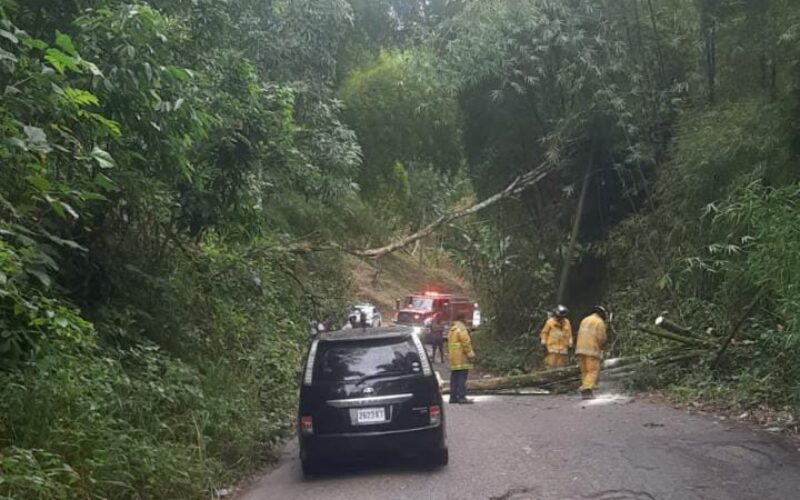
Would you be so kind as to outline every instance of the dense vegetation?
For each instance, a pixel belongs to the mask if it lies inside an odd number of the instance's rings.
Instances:
[[[613,352],[647,352],[655,342],[636,335],[635,326],[664,311],[687,326],[722,337],[745,316],[746,328],[717,371],[703,365],[662,379],[737,405],[800,405],[800,323],[796,312],[800,303],[800,191],[796,166],[800,152],[800,6],[788,0],[229,0],[72,0],[0,0],[0,373],[0,498],[202,498],[254,467],[291,425],[296,364],[312,319],[335,318],[351,295],[349,272],[341,251],[382,245],[502,189],[521,173],[543,167],[548,175],[517,197],[446,225],[407,249],[423,257],[433,249],[459,263],[478,289],[489,328],[482,333],[484,363],[500,369],[522,369],[545,310],[561,296],[577,318],[594,302],[605,301],[617,312]]]
[[[433,46],[446,56],[445,80],[457,91],[465,118],[464,139],[472,180],[481,196],[497,189],[520,171],[552,162],[555,172],[516,202],[500,205],[490,213],[491,225],[473,228],[472,249],[463,255],[471,264],[493,321],[493,337],[503,339],[501,350],[489,354],[488,361],[500,369],[523,368],[544,309],[556,300],[560,273],[568,260],[570,267],[561,298],[573,308],[577,319],[594,302],[604,302],[617,312],[613,353],[647,352],[656,346],[636,332],[636,327],[665,311],[678,323],[722,338],[742,320],[746,323],[734,348],[716,370],[697,365],[687,373],[660,374],[659,382],[683,382],[722,403],[747,407],[765,403],[800,408],[800,373],[793,361],[800,353],[797,318],[798,238],[798,127],[800,7],[787,1],[684,1],[564,2],[500,0],[474,3],[450,21]],[[572,229],[578,229],[574,250],[569,246]],[[582,207],[579,226],[574,226],[576,207]]]
[[[325,237],[344,230],[360,209],[354,184],[361,153],[353,132],[342,124],[332,89],[339,35],[348,25],[350,10],[346,2],[273,2],[159,1],[148,4],[119,1],[0,2],[0,86],[4,89],[0,113],[0,407],[0,498],[203,497],[260,461],[267,448],[291,426],[296,365],[310,320],[342,307],[347,298],[348,278],[339,255],[298,256],[275,250],[293,238],[311,233]]]

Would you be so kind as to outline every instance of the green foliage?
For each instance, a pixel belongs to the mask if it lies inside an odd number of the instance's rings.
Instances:
[[[291,324],[281,324],[273,319],[285,305],[269,301],[258,319],[280,325],[268,335],[250,336],[247,350],[215,351],[217,355],[201,354],[196,367],[173,358],[154,344],[138,343],[134,346],[112,350],[102,348],[91,326],[70,309],[53,305],[28,321],[39,325],[48,336],[37,344],[36,352],[21,366],[0,375],[2,382],[0,437],[13,440],[14,446],[0,456],[0,495],[11,497],[73,498],[78,497],[203,497],[208,490],[229,481],[233,466],[246,471],[264,448],[284,434],[291,419],[293,391],[289,391],[299,357],[298,338],[306,332]]]
[[[529,367],[543,359],[542,352],[539,348],[538,332],[530,332],[511,339],[507,337],[500,337],[491,334],[492,324],[483,325],[482,329],[473,334],[473,342],[475,351],[479,354],[480,368],[494,374],[505,375],[518,375],[527,372]]]
[[[657,313],[666,309],[683,323],[721,338],[731,330],[751,303],[754,307],[718,371],[706,368],[669,381],[678,397],[700,397],[729,408],[752,408],[763,404],[800,406],[800,374],[791,360],[797,356],[798,341],[796,315],[798,300],[795,288],[798,270],[796,219],[798,215],[797,175],[793,167],[793,120],[787,112],[791,105],[785,93],[773,103],[761,97],[724,101],[711,109],[687,110],[676,124],[671,158],[653,183],[650,210],[617,227],[609,249],[615,276],[610,301],[619,312],[617,330],[624,333],[616,347],[624,353],[645,352],[663,344],[634,334],[634,324],[651,321]]]
[[[453,98],[430,86],[424,63],[427,56],[423,53],[395,53],[383,52],[373,65],[353,72],[339,91],[345,107],[345,120],[355,130],[363,151],[364,161],[358,178],[362,196],[373,206],[385,213],[384,219],[398,218],[407,220],[413,226],[421,226],[426,216],[429,221],[444,208],[440,200],[447,200],[447,189],[433,193],[429,181],[435,186],[443,185],[461,167],[461,149],[459,133],[459,111]],[[409,179],[414,179],[412,186]]]
[[[697,330],[721,336],[734,326],[755,296],[753,316],[717,376],[746,402],[797,403],[798,374],[789,360],[796,358],[796,263],[797,173],[797,49],[798,6],[786,1],[696,2],[688,1],[601,3],[491,0],[470,3],[438,28],[429,49],[441,59],[439,78],[459,99],[464,119],[464,141],[472,180],[480,198],[498,191],[520,173],[539,165],[550,165],[555,172],[520,197],[519,203],[494,207],[477,227],[463,226],[466,244],[450,241],[461,261],[471,269],[495,338],[508,340],[487,363],[505,369],[516,364],[516,346],[552,303],[558,270],[570,261],[572,270],[567,286],[567,303],[578,316],[593,302],[606,301],[616,312],[618,336],[609,348],[612,353],[648,353],[665,343],[636,334],[636,327],[664,311]],[[588,196],[578,233],[577,256],[565,255],[578,190],[588,173]],[[677,378],[654,377],[647,384],[681,381]],[[770,380],[771,390],[758,389],[753,380]]]
[[[763,176],[770,182],[780,183],[790,179],[784,177],[789,159],[789,151],[784,146],[789,139],[781,106],[757,99],[721,105],[715,109],[707,111],[687,111],[676,124],[675,141],[670,162],[670,171],[665,173],[664,190],[660,197],[675,208],[678,197],[692,204],[680,208],[683,212],[696,214],[707,204],[724,197],[732,185],[757,175]]]
[[[153,3],[93,2],[90,10],[69,3],[46,9],[36,1],[21,6],[0,2],[0,85],[5,91],[0,107],[0,354],[0,498],[203,498],[259,464],[273,445],[289,431],[293,417],[297,363],[305,342],[309,314],[320,317],[342,309],[351,292],[340,255],[293,257],[278,249],[287,240],[319,231],[322,238],[341,236],[354,220],[339,213],[357,195],[352,179],[361,161],[354,133],[341,123],[339,107],[328,89],[334,66],[307,71],[296,65],[292,51],[309,50],[315,57],[347,19],[347,4],[277,2],[266,10],[260,1],[241,6],[223,3],[166,1]],[[289,60],[265,59],[249,43],[259,36],[249,30],[256,18],[275,28],[273,42]],[[320,47],[307,47],[293,31],[312,7],[331,23],[318,32]],[[207,33],[219,33],[213,48]]]
[[[721,269],[725,285],[743,290],[757,290],[771,299],[779,330],[772,334],[783,339],[773,343],[775,348],[796,351],[800,348],[800,320],[795,313],[800,305],[800,293],[796,285],[800,276],[800,229],[795,222],[800,214],[800,188],[796,185],[780,188],[767,188],[759,181],[739,189],[715,209],[711,223],[714,234],[727,239],[713,244],[706,249],[710,256],[724,255],[725,262]]]

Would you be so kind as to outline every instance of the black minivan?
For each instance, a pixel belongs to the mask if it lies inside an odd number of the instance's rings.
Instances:
[[[304,368],[299,400],[298,429],[301,462],[304,473],[313,474],[323,466],[343,458],[356,458],[375,453],[421,457],[429,466],[445,466],[448,462],[443,401],[437,379],[422,343],[409,327],[398,327],[361,329],[324,333],[312,341]]]

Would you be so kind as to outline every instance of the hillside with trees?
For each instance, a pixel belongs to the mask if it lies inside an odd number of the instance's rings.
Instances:
[[[297,365],[308,341],[309,320],[339,317],[358,291],[352,258],[379,269],[387,254],[404,251],[418,261],[457,266],[477,291],[485,320],[483,361],[495,371],[521,370],[545,311],[561,300],[578,316],[600,301],[616,312],[613,354],[642,354],[661,346],[636,330],[662,312],[688,328],[721,338],[743,325],[721,363],[704,362],[642,377],[641,387],[663,387],[737,407],[765,405],[800,410],[800,207],[800,5],[788,0],[72,0],[0,0],[0,498],[205,498],[267,461],[272,447],[292,429]]]

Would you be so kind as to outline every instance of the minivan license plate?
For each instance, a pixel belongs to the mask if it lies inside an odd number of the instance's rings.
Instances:
[[[385,408],[381,407],[376,407],[374,408],[363,408],[357,410],[356,419],[357,423],[361,425],[366,424],[382,423],[386,421]]]

